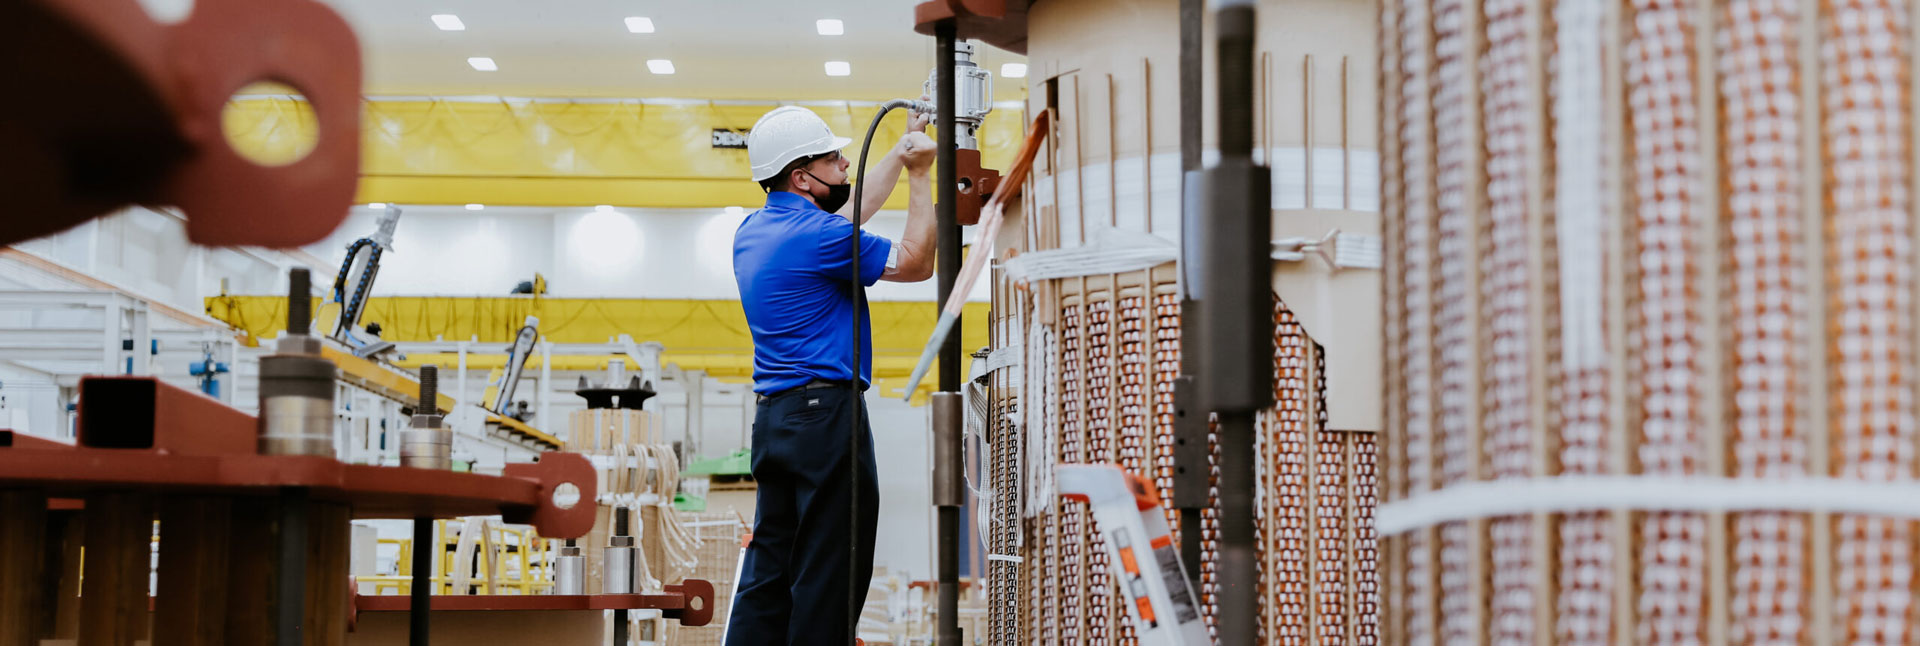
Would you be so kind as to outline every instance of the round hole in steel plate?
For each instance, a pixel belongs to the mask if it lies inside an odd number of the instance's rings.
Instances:
[[[554,488],[552,495],[552,502],[558,509],[569,510],[578,504],[581,498],[581,492],[577,485],[570,482],[565,482]]]
[[[689,599],[687,603],[690,610],[697,611],[701,611],[705,601],[700,597],[695,596]]]
[[[186,19],[192,12],[195,4],[194,0],[140,0],[139,4],[155,22],[165,25],[176,24]]]
[[[317,118],[312,105],[298,89],[281,82],[266,80],[249,84],[237,91],[222,108],[221,128],[228,145],[243,158],[263,166],[286,166],[302,160],[316,148],[319,140]]]

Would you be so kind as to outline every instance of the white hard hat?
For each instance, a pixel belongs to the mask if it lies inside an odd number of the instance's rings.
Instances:
[[[748,154],[754,181],[761,182],[773,177],[795,160],[842,149],[850,143],[850,139],[836,136],[822,119],[810,110],[796,106],[783,106],[766,113],[754,125],[747,137]]]

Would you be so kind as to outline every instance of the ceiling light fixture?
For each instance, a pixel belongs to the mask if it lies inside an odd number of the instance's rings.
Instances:
[[[850,75],[850,64],[845,61],[827,61],[824,65],[825,73],[829,76],[842,77]]]
[[[654,33],[655,29],[654,25],[650,18],[646,17],[633,16],[624,18],[626,27],[630,33]]]
[[[999,70],[1003,78],[1023,78],[1027,76],[1027,65],[1023,63],[1004,63]]]
[[[464,31],[465,27],[463,22],[457,15],[449,14],[438,14],[431,16],[431,20],[440,30],[447,31]]]
[[[662,75],[670,75],[675,73],[675,68],[672,62],[666,59],[651,59],[647,61],[647,67],[653,74]]]
[[[816,21],[816,29],[818,34],[824,36],[836,36],[844,34],[844,25],[842,21],[837,19],[821,19]]]
[[[598,205],[593,208],[597,212],[605,213],[614,211],[612,205]]]
[[[484,209],[486,205],[477,203],[469,203],[465,205],[465,209],[469,211],[479,211]]]
[[[497,71],[497,66],[493,59],[486,57],[471,57],[466,60],[472,68],[478,71]]]

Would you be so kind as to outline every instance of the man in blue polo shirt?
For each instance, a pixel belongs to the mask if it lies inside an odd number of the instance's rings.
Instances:
[[[758,484],[756,520],[727,627],[726,646],[853,644],[847,629],[863,601],[849,607],[849,583],[862,601],[869,584],[879,505],[872,440],[861,395],[871,380],[871,340],[863,289],[879,280],[919,282],[933,274],[935,229],[929,172],[936,146],[925,133],[925,115],[910,116],[908,133],[871,169],[860,211],[863,222],[884,204],[904,166],[909,178],[908,223],[899,243],[861,231],[858,286],[853,281],[849,162],[840,152],[850,141],[836,136],[815,113],[792,105],[766,113],[748,134],[748,151],[754,178],[768,194],[766,206],[747,217],[734,236],[734,271],[755,347],[754,380],[758,401],[753,427],[750,466]],[[860,308],[860,367],[852,367],[854,310]],[[857,452],[850,445],[855,406],[862,407]],[[856,533],[852,479],[857,468],[859,496]]]

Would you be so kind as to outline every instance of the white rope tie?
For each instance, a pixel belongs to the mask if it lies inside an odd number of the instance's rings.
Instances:
[[[1920,520],[1920,482],[1874,482],[1836,478],[1748,479],[1706,477],[1564,476],[1461,483],[1378,507],[1378,535],[1387,536],[1452,522],[1534,513],[1621,510],[1647,510],[1707,512],[1776,511],[1853,513]]]

